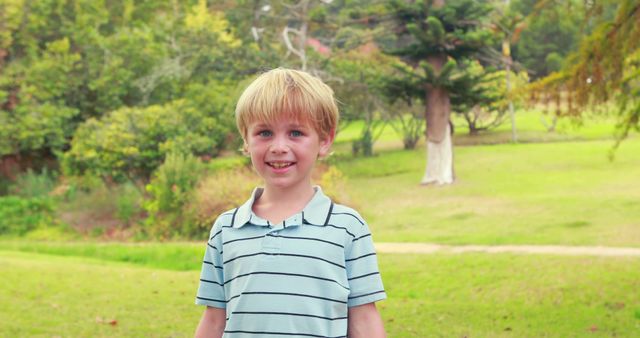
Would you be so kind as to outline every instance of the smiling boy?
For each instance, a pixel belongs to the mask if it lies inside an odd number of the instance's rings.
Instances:
[[[236,106],[236,121],[255,170],[264,182],[264,188],[256,188],[246,204],[219,215],[211,230],[203,262],[196,304],[207,305],[196,332],[197,337],[328,337],[385,337],[384,329],[375,302],[386,298],[369,229],[359,214],[351,208],[333,203],[318,186],[312,186],[311,175],[316,159],[328,155],[334,139],[339,116],[332,90],[319,79],[300,71],[278,68],[262,74],[242,94]]]

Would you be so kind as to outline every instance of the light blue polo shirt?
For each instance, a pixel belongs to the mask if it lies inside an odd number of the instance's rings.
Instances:
[[[347,337],[347,308],[385,299],[386,295],[380,276],[370,231],[360,215],[352,209],[332,202],[319,187],[314,187],[316,193],[302,211],[277,224],[273,224],[252,212],[253,201],[264,192],[260,187],[254,190],[251,198],[240,207],[220,215],[212,227],[203,262],[196,304],[226,309],[227,320],[224,337]]]

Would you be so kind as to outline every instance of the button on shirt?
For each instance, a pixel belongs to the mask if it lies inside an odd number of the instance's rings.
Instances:
[[[250,199],[240,207],[220,215],[212,227],[203,262],[196,304],[226,309],[227,318],[224,337],[296,337],[346,337],[348,307],[360,305],[381,300],[386,298],[369,229],[358,213],[352,209],[332,202],[319,187],[314,187],[316,193],[302,211],[277,224],[273,224],[252,212],[252,204],[264,190],[257,188]]]

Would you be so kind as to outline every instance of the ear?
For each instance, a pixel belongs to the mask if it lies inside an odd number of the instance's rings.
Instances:
[[[334,127],[327,135],[320,139],[320,147],[318,155],[322,158],[328,155],[331,147],[335,138],[336,130]]]
[[[241,151],[244,156],[250,156],[248,149],[248,145],[246,141],[247,140],[243,140],[243,144],[241,148]]]

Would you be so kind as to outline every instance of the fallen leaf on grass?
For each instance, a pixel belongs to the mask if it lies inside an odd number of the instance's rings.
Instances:
[[[96,317],[96,323],[101,324],[108,324],[113,326],[117,325],[117,320],[115,319],[110,319],[112,320],[101,318],[103,317]]]

